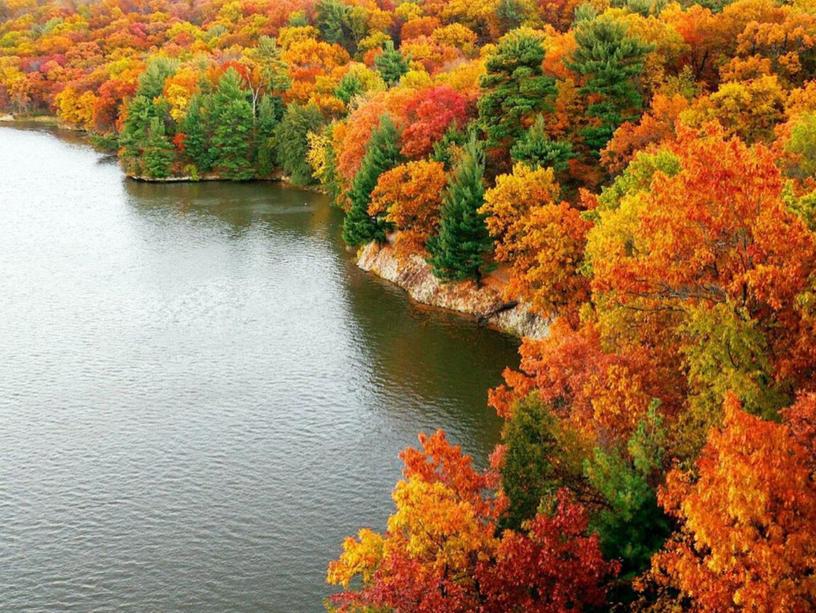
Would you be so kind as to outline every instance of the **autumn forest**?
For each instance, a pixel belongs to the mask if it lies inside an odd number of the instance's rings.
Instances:
[[[393,489],[393,511],[386,526],[363,528],[339,546],[326,578],[337,589],[325,605],[335,611],[807,611],[816,609],[816,51],[816,4],[811,0],[154,0],[0,0],[0,111],[21,118],[51,115],[117,156],[126,175],[144,180],[279,180],[323,191],[343,213],[342,238],[351,250],[376,242],[391,245],[399,258],[420,255],[442,282],[474,287],[500,278],[504,300],[523,303],[550,324],[546,338],[521,340],[519,369],[505,369],[503,384],[486,392],[489,405],[503,420],[501,440],[483,471],[443,431],[419,435],[419,445],[402,452],[403,477]]]

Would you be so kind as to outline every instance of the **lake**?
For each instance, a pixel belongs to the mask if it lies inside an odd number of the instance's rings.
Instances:
[[[515,340],[454,315],[410,304],[404,292],[358,270],[339,238],[342,216],[324,196],[270,183],[143,184],[126,180],[113,159],[92,150],[75,136],[45,130],[0,127],[0,609],[42,611],[68,610],[319,611],[330,590],[324,583],[326,563],[339,554],[342,538],[366,526],[381,530],[392,509],[390,492],[400,473],[399,450],[415,443],[417,433],[442,428],[482,465],[498,437],[500,422],[486,404],[486,389],[499,382],[502,367],[517,364]]]

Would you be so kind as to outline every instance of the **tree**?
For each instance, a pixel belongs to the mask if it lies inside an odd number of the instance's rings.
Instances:
[[[434,274],[445,280],[460,280],[472,278],[479,282],[484,271],[486,259],[492,248],[492,242],[485,223],[485,218],[479,211],[484,199],[484,188],[483,181],[484,163],[483,154],[473,137],[465,146],[463,156],[451,178],[444,196],[438,233],[430,238],[427,245]]]
[[[578,483],[583,479],[580,448],[568,429],[564,429],[548,406],[534,393],[517,401],[502,431],[502,449],[500,467],[501,487],[508,500],[508,509],[501,522],[501,526],[517,530],[526,522],[534,518],[542,502],[562,487],[571,486],[574,492]]]
[[[393,495],[396,512],[389,518],[387,533],[380,535],[368,530],[361,531],[358,539],[346,538],[340,558],[329,564],[328,582],[344,587],[344,592],[332,597],[333,604],[343,610],[358,610],[363,607],[386,608],[407,611],[469,611],[478,607],[479,599],[476,566],[478,560],[491,554],[498,542],[494,534],[496,519],[503,509],[502,500],[490,496],[489,490],[494,483],[494,476],[487,472],[481,473],[473,468],[471,458],[462,454],[460,447],[449,444],[443,432],[439,431],[432,436],[420,435],[421,448],[403,451],[404,477],[396,486]],[[349,589],[354,578],[363,580],[360,590]]]
[[[594,123],[583,129],[582,134],[586,145],[594,152],[599,152],[608,142],[619,125],[636,116],[642,105],[642,98],[637,80],[643,69],[643,60],[650,48],[638,41],[627,36],[624,26],[607,18],[597,18],[580,24],[575,31],[575,38],[578,46],[569,62],[565,62],[568,68],[585,77],[580,92],[591,100],[587,108],[587,116],[594,119]]]
[[[259,176],[266,176],[272,173],[275,165],[277,150],[275,133],[284,113],[284,106],[280,97],[271,95],[264,95],[261,99],[258,109],[258,116],[256,124],[257,159],[257,168]]]
[[[480,587],[486,602],[482,610],[501,611],[565,612],[604,606],[606,593],[605,584],[618,573],[618,562],[606,562],[601,553],[597,534],[587,535],[588,517],[586,510],[573,501],[568,491],[563,489],[558,491],[552,510],[538,514],[526,525],[526,533],[521,534],[510,530],[505,532],[498,547],[495,564],[482,563],[478,574]]]
[[[556,93],[555,80],[543,73],[542,64],[545,54],[540,33],[523,28],[503,36],[495,51],[488,59],[486,65],[487,72],[481,81],[482,95],[478,103],[479,119],[487,137],[488,144],[493,147],[508,146],[508,142],[520,136],[536,114],[551,110]]]
[[[567,141],[557,141],[550,138],[547,133],[543,116],[539,116],[534,123],[513,145],[510,152],[513,162],[521,162],[532,168],[551,168],[558,173],[562,173],[567,170],[568,161],[575,156],[571,144]]]
[[[386,222],[394,224],[399,230],[395,243],[398,255],[422,252],[429,237],[435,232],[438,225],[441,196],[447,181],[444,166],[438,162],[421,160],[400,165],[381,174],[372,193],[368,213],[374,217],[385,215]]]
[[[399,51],[395,49],[392,41],[388,41],[383,51],[375,60],[375,66],[385,82],[388,86],[392,86],[396,84],[404,74],[408,72],[409,68],[408,64],[405,59]]]
[[[585,461],[584,468],[589,484],[597,491],[604,503],[591,517],[590,526],[599,536],[603,553],[607,558],[621,560],[624,577],[631,578],[648,569],[651,557],[663,544],[670,532],[670,521],[658,505],[655,483],[662,478],[667,447],[666,443],[667,435],[662,418],[653,405],[629,439],[625,450],[615,447],[607,450],[597,446],[591,457]]]
[[[225,178],[243,180],[251,178],[254,174],[253,157],[253,140],[254,120],[252,108],[247,93],[241,86],[241,76],[231,67],[222,76],[212,97],[210,106],[211,124],[214,128],[210,144],[210,156],[214,166]]]
[[[302,106],[291,102],[287,107],[282,119],[275,130],[275,139],[277,147],[277,159],[284,172],[289,175],[291,181],[296,184],[305,185],[313,181],[312,172],[307,160],[308,150],[308,134],[319,130],[324,123],[324,119],[319,109],[313,105]]]
[[[175,158],[173,145],[166,136],[164,124],[158,117],[151,117],[144,145],[144,168],[147,175],[152,178],[164,178],[170,175],[172,171],[172,165]]]
[[[372,135],[360,168],[354,178],[348,196],[351,204],[343,222],[343,238],[347,245],[359,246],[371,241],[384,242],[389,225],[382,215],[371,216],[369,212],[371,195],[381,174],[397,165],[400,160],[398,145],[398,133],[393,123],[387,115],[380,120],[379,128]]]
[[[185,136],[185,153],[197,168],[198,172],[206,173],[211,170],[213,163],[210,147],[210,129],[209,112],[210,96],[198,94],[192,97],[182,124],[182,130]]]
[[[681,528],[653,560],[653,572],[657,582],[677,589],[695,610],[810,610],[816,607],[816,576],[813,572],[813,560],[816,555],[816,492],[812,472],[813,458],[788,425],[762,420],[743,411],[734,395],[725,400],[725,418],[722,428],[712,430],[693,473],[673,470],[660,494],[660,503],[681,522]]]
[[[547,316],[561,314],[575,323],[579,307],[589,298],[589,282],[581,272],[586,235],[592,224],[582,219],[579,211],[566,203],[554,204],[559,191],[551,168],[539,168],[534,170],[519,162],[514,166],[512,174],[498,176],[495,187],[487,191],[481,213],[487,216],[487,227],[496,244],[495,256],[498,261],[508,263],[511,268],[511,278],[505,289],[506,298],[527,300],[535,310]]]

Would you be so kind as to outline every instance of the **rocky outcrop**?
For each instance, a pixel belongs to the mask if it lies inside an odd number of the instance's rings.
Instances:
[[[442,283],[432,273],[431,268],[421,256],[415,254],[399,259],[391,246],[371,243],[359,251],[357,263],[359,267],[393,283],[406,290],[414,301],[455,311],[475,317],[487,325],[520,337],[541,338],[547,334],[548,321],[533,313],[523,304],[504,301],[498,288],[493,284],[484,284],[478,288],[472,281]]]

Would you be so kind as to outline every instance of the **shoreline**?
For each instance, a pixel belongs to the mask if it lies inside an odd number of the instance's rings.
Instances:
[[[517,337],[542,338],[548,334],[549,321],[531,312],[528,306],[522,303],[505,301],[501,295],[501,284],[496,281],[478,286],[473,281],[466,281],[443,283],[433,275],[430,265],[419,254],[412,254],[404,258],[397,257],[392,246],[370,243],[357,251],[356,262],[358,267],[403,289],[412,301],[420,304],[453,312],[461,316],[474,318],[483,325]]]
[[[473,281],[466,281],[443,283],[432,274],[431,268],[419,254],[412,254],[404,258],[397,257],[392,246],[370,243],[356,252],[355,263],[360,269],[395,285],[405,291],[411,301],[432,308],[438,308],[452,312],[459,316],[474,319],[480,324],[517,337],[543,338],[547,334],[549,321],[533,313],[522,303],[505,301],[501,295],[501,283],[495,281],[477,287]],[[196,178],[189,175],[177,175],[160,178],[132,175],[122,170],[128,180],[145,183],[193,183],[221,181],[239,183],[279,183],[286,187],[324,194],[325,190],[315,185],[298,185],[290,182],[288,177],[284,175],[257,177],[241,181],[224,178],[216,174],[208,174]],[[90,132],[64,126],[53,116],[16,117],[8,114],[0,116],[0,123],[37,123],[82,133],[89,139]]]

